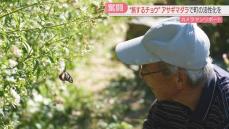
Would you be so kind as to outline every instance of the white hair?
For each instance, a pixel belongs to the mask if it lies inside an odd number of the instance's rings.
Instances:
[[[203,69],[198,70],[194,70],[184,69],[186,71],[188,78],[188,82],[193,86],[198,85],[201,81],[210,76],[213,72],[213,66],[211,57],[208,57],[207,59],[207,63]],[[171,74],[176,72],[179,69],[177,68],[179,67],[168,64],[168,69],[170,74],[171,72]]]

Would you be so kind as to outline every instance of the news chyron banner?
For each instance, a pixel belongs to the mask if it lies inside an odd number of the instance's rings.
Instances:
[[[223,16],[229,16],[229,6],[225,5],[129,5],[125,3],[121,2],[117,3],[107,2],[109,3],[105,3],[105,13],[106,13],[110,16],[176,16],[180,17],[180,22],[189,23],[222,23],[223,21]]]

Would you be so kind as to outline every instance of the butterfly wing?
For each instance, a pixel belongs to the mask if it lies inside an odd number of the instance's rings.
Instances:
[[[67,81],[71,83],[73,83],[73,79],[69,73],[64,70],[59,76],[59,79],[63,81]]]

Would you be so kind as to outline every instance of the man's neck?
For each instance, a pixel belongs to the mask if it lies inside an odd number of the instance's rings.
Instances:
[[[187,88],[183,90],[175,96],[173,100],[181,103],[187,106],[192,110],[194,111],[196,107],[198,104],[200,97],[202,93],[202,90],[204,86],[204,83],[202,83],[199,85],[194,87],[190,86],[187,86]]]

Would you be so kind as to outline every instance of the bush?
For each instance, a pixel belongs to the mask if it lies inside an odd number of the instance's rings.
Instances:
[[[91,0],[80,2],[72,0],[37,0],[9,1],[8,0],[0,2],[0,26],[1,30],[0,35],[0,106],[0,128],[68,128],[77,125],[68,120],[73,111],[77,114],[77,110],[89,110],[86,114],[83,114],[81,118],[90,113],[90,106],[85,102],[91,99],[90,95],[84,95],[84,92],[80,89],[65,86],[66,84],[57,80],[59,75],[65,68],[68,70],[74,68],[91,48],[90,40],[95,36],[95,25],[106,17],[102,15],[103,11],[103,5],[101,1],[95,1]],[[68,92],[74,92],[79,93],[74,96],[70,96]],[[75,119],[80,122],[80,117]]]

